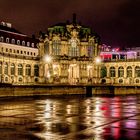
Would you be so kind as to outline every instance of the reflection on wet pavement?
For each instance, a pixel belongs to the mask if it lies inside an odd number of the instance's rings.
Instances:
[[[127,96],[110,98],[104,97],[93,97],[89,98],[77,96],[73,97],[69,96],[61,96],[58,98],[50,98],[46,97],[37,99],[27,98],[22,99],[20,98],[0,99],[0,140],[111,140],[120,140],[118,139],[127,140],[139,140],[140,132],[140,96]]]

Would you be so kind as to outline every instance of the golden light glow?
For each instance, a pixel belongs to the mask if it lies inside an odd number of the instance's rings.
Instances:
[[[51,63],[52,59],[52,57],[48,55],[47,54],[44,58],[45,62],[50,63]]]

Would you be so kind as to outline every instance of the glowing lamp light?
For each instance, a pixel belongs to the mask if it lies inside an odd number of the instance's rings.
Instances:
[[[46,57],[45,55],[45,61],[48,63],[50,63],[52,60],[51,56],[47,55]]]
[[[99,64],[101,62],[101,58],[97,57],[95,60],[96,64]]]

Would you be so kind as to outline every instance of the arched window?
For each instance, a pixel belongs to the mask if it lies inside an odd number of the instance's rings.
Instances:
[[[4,66],[4,74],[7,75],[8,75],[8,63],[5,63]]]
[[[123,79],[119,79],[119,83],[123,83]]]
[[[30,42],[27,42],[27,46],[29,47],[30,46]]]
[[[22,64],[19,64],[18,67],[18,75],[23,75],[23,68]]]
[[[6,38],[6,43],[9,43],[9,38]]]
[[[17,45],[20,45],[20,40],[17,40]]]
[[[22,41],[22,46],[25,46],[25,41]]]
[[[136,79],[136,83],[139,83],[139,79]]]
[[[127,68],[127,77],[132,77],[132,68],[133,67],[129,66]]]
[[[15,44],[15,39],[12,39],[11,42],[13,44]]]
[[[104,66],[102,66],[101,69],[101,78],[103,78],[107,76],[107,68]]]
[[[77,44],[77,40],[73,39],[70,40],[70,45],[68,49],[68,52],[69,56],[74,56],[72,57],[79,56],[79,49]]]
[[[60,55],[61,50],[60,46],[61,48],[61,41],[59,40],[53,40],[52,43],[52,51],[53,55]]]
[[[13,62],[11,65],[11,69],[10,67],[11,71],[11,75],[15,75],[15,64]]]
[[[31,74],[31,67],[28,63],[26,66],[26,75],[30,76]]]
[[[110,67],[110,77],[115,77],[115,73],[116,75],[115,71],[115,67]]]
[[[4,37],[2,35],[0,38],[0,42],[4,42]]]
[[[140,77],[140,67],[138,66],[136,66],[135,69],[135,77]]]
[[[34,47],[34,43],[32,43],[31,46]]]
[[[8,77],[5,77],[5,82],[8,82]]]
[[[36,63],[36,65],[34,65],[34,76],[37,76],[38,78],[39,74],[39,67]]]
[[[19,77],[18,81],[21,82],[23,81],[22,77]]]
[[[121,65],[118,69],[118,77],[123,77],[124,75],[124,69]]]

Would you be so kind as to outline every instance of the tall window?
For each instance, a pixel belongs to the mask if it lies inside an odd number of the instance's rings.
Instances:
[[[44,47],[44,54],[49,54],[49,42],[45,42]]]
[[[110,67],[110,77],[115,77],[115,67]]]
[[[61,45],[61,41],[59,40],[53,40],[52,43],[52,49],[53,55],[60,55],[61,47],[60,49]]]
[[[39,74],[39,66],[38,65],[34,65],[34,76],[37,76],[38,78]]]
[[[123,77],[124,75],[124,68],[122,66],[118,68],[118,77]]]
[[[89,44],[87,48],[87,53],[89,57],[93,57],[94,44],[95,43],[91,40],[90,39]]]
[[[101,78],[103,78],[107,76],[107,68],[104,66],[102,66],[101,69]]]
[[[22,64],[19,64],[18,67],[18,75],[23,75],[23,68]]]
[[[135,77],[140,77],[140,67],[138,66],[136,66],[135,69]]]
[[[15,75],[15,64],[13,62],[11,65],[11,75]]]
[[[0,74],[2,74],[2,65],[0,61]]]
[[[26,66],[26,75],[30,76],[31,74],[31,67],[28,63]]]
[[[133,67],[129,66],[127,68],[127,77],[132,77],[132,68]]]
[[[79,56],[79,49],[77,44],[77,40],[73,39],[72,40],[71,38],[70,43],[71,44],[68,49],[69,56],[74,56],[72,57],[76,56]]]
[[[7,75],[8,75],[8,63],[5,63],[4,66],[4,74]]]

